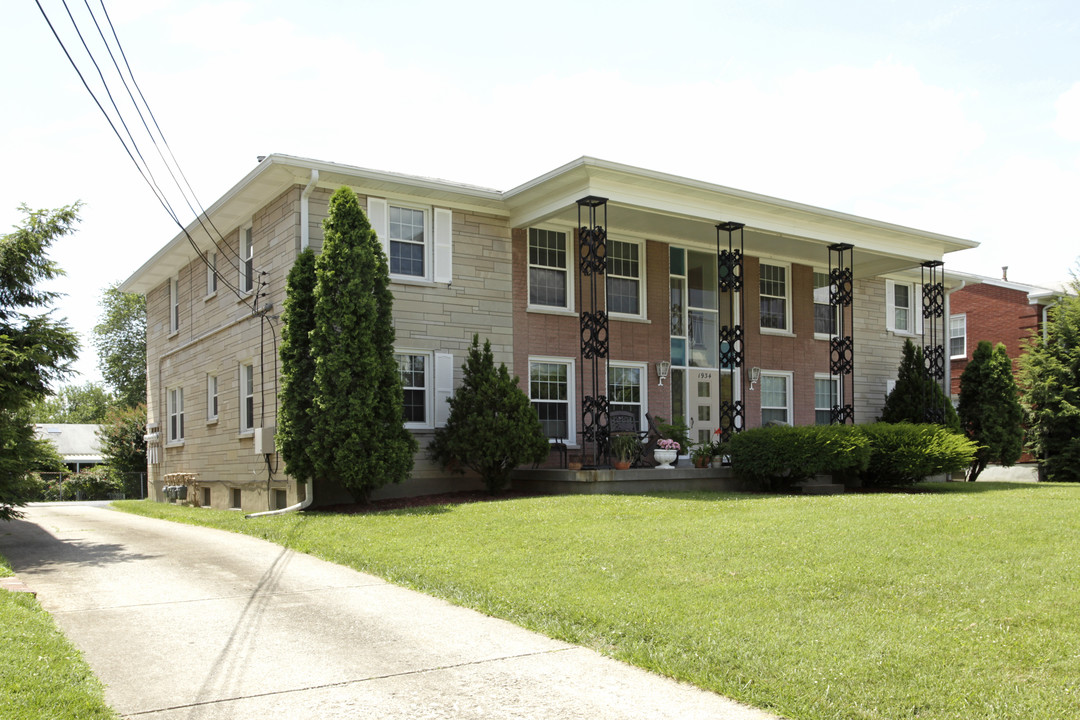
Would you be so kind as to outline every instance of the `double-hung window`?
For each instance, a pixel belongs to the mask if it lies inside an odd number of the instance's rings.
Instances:
[[[445,426],[450,412],[448,400],[453,394],[454,357],[452,353],[398,349],[394,355],[398,367],[403,393],[403,422],[407,429],[419,430]]]
[[[560,359],[533,359],[529,361],[529,397],[539,417],[545,435],[551,440],[573,441],[575,430],[572,409],[573,379],[573,361]]]
[[[558,231],[530,228],[528,232],[529,294],[529,305],[535,307],[570,309],[570,296],[567,243],[567,233]]]
[[[610,411],[628,411],[636,418],[638,429],[645,427],[645,420],[644,415],[646,411],[644,385],[646,366],[640,363],[629,363],[621,364],[611,363],[608,368],[608,394]]]
[[[607,309],[609,313],[637,316],[643,316],[642,299],[642,247],[639,243],[608,239],[606,246],[606,271]]]
[[[240,432],[245,433],[253,431],[254,427],[254,365],[249,363],[240,366],[239,380],[240,398]]]
[[[815,271],[813,275],[814,288],[813,292],[814,310],[814,331],[815,335],[833,336],[838,334],[838,308],[830,304],[830,279],[828,273]]]
[[[887,330],[903,334],[917,334],[921,332],[921,295],[918,284],[886,280],[886,324]]]
[[[792,412],[791,407],[791,387],[792,373],[761,371],[761,411],[762,425],[772,422],[776,423],[791,424]]]
[[[815,425],[828,425],[832,423],[832,408],[838,405],[838,379],[833,377],[817,375],[815,379],[815,393],[814,397],[815,405]]]
[[[178,443],[183,441],[185,436],[184,421],[184,409],[183,388],[172,388],[167,391],[167,402],[168,434],[167,439],[169,443]]]
[[[759,288],[760,292],[760,327],[764,330],[789,331],[789,293],[788,270],[786,266],[767,264],[761,263],[760,268]]]
[[[169,282],[169,327],[170,333],[174,333],[179,330],[180,316],[180,312],[179,285],[178,278],[171,278]]]
[[[423,278],[427,277],[426,262],[427,249],[426,215],[424,210],[390,205],[388,223],[389,255],[390,274],[395,275]]]
[[[369,219],[387,258],[392,279],[408,282],[420,282],[451,283],[453,278],[453,210],[446,208],[408,205],[389,201],[384,198],[368,197],[367,202]]]
[[[218,376],[207,374],[207,422],[214,422],[218,420],[219,407],[218,384]]]
[[[395,355],[399,370],[403,392],[404,417],[405,427],[430,427],[429,409],[431,405],[431,362],[430,355],[426,353],[402,353]]]
[[[253,247],[252,226],[247,226],[240,229],[240,290],[245,293],[253,291],[254,285]]]
[[[966,314],[950,315],[949,336],[950,357],[954,359],[961,359],[965,358],[967,354],[966,347]]]

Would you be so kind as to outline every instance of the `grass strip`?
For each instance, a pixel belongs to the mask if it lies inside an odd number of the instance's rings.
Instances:
[[[30,593],[0,591],[0,716],[7,720],[107,720],[119,717],[105,702],[103,688],[80,654],[57,628],[52,618]],[[13,575],[6,559],[0,555],[0,578]]]
[[[399,510],[366,515],[306,514],[244,520],[236,513],[126,500],[117,507],[142,514],[243,532],[379,576],[778,713],[803,720],[1080,718],[1080,521],[1080,487],[1053,484],[953,483],[919,486],[928,492],[810,497],[696,493],[643,496],[561,496]]]

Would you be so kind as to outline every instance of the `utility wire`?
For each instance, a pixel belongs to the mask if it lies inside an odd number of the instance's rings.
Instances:
[[[94,66],[103,85],[106,93],[113,108],[131,143],[131,148],[124,139],[109,113],[106,111],[99,98],[91,88],[84,75],[71,55],[45,10],[42,6],[40,0],[35,0],[36,3],[45,20],[68,60],[79,77],[84,87],[91,96],[95,103],[106,119],[114,133],[124,148],[129,158],[133,163],[164,209],[185,236],[196,253],[206,266],[211,268],[219,278],[219,280],[235,293],[238,298],[249,304],[253,313],[256,312],[257,305],[253,300],[249,302],[245,295],[237,288],[222,274],[217,269],[212,267],[205,253],[198,245],[194,239],[180,221],[170,203],[154,178],[149,166],[138,147],[138,143],[135,140],[127,124],[123,119],[123,115],[116,104],[103,73],[92,52],[87,44],[69,7],[66,0],[62,0],[65,9],[86,52]],[[157,145],[156,141],[151,134],[151,140]],[[221,243],[228,247],[223,238]],[[139,155],[137,161],[135,155]],[[134,148],[134,155],[131,149]],[[238,253],[233,252],[239,257]],[[95,25],[97,25],[96,18]],[[117,69],[119,73],[119,67]]]

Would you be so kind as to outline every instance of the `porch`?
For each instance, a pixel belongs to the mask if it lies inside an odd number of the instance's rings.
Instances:
[[[511,486],[516,490],[530,493],[559,495],[570,494],[644,494],[662,492],[759,492],[763,489],[752,483],[737,479],[730,467],[714,468],[695,468],[684,458],[680,465],[671,469],[648,468],[621,470],[606,468],[572,470],[519,468],[511,475]],[[795,486],[805,495],[842,494],[845,486],[833,483],[831,477],[823,476]]]

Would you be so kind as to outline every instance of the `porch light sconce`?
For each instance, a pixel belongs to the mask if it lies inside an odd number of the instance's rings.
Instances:
[[[658,361],[655,365],[658,378],[659,379],[658,386],[663,386],[663,381],[668,377],[671,363],[668,361],[664,360],[662,361]]]

